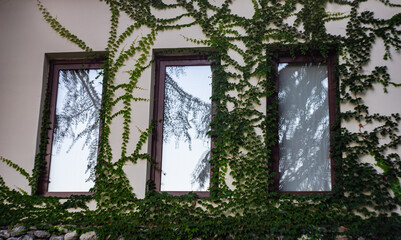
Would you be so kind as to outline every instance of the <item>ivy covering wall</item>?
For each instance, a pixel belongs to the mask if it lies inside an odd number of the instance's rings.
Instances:
[[[0,176],[0,225],[24,224],[57,231],[56,225],[64,225],[82,232],[95,230],[100,238],[116,239],[119,235],[129,239],[210,239],[214,238],[271,239],[282,236],[287,239],[305,238],[318,239],[332,239],[339,235],[346,235],[351,238],[382,239],[395,239],[401,237],[401,216],[394,212],[401,204],[401,157],[390,150],[400,148],[401,140],[398,130],[400,115],[395,113],[388,116],[372,113],[364,102],[364,95],[371,90],[398,86],[391,79],[386,66],[376,66],[371,72],[365,69],[371,58],[373,45],[379,42],[385,46],[384,59],[391,59],[391,52],[401,49],[401,13],[382,19],[376,18],[373,12],[359,10],[365,0],[252,0],[252,17],[247,18],[233,13],[230,7],[233,1],[226,0],[221,4],[206,0],[179,0],[174,4],[166,4],[161,0],[105,0],[98,4],[108,4],[111,14],[110,34],[106,47],[108,58],[104,67],[104,89],[100,149],[96,169],[97,176],[93,196],[73,196],[66,201],[53,197],[36,196],[38,181],[43,168],[47,141],[48,118],[43,118],[40,148],[32,175],[6,158],[1,159],[26,177],[32,187],[32,195],[10,189]],[[200,27],[206,39],[186,39],[208,49],[210,58],[218,63],[213,66],[213,100],[216,108],[209,135],[213,136],[214,145],[211,163],[213,170],[210,198],[200,199],[194,194],[176,197],[156,192],[152,181],[148,182],[146,197],[142,200],[136,197],[122,168],[128,162],[152,161],[151,156],[141,151],[152,131],[153,125],[143,129],[137,143],[130,142],[132,118],[137,117],[131,108],[136,101],[148,101],[135,95],[140,89],[137,84],[143,72],[151,66],[152,47],[160,32],[196,26]],[[332,128],[336,130],[332,140],[331,158],[334,162],[335,184],[330,194],[280,194],[271,188],[276,173],[270,171],[272,160],[270,148],[277,143],[277,102],[273,101],[263,110],[260,106],[262,100],[271,98],[276,94],[275,69],[270,63],[282,49],[293,55],[327,55],[334,51],[338,57],[336,72],[338,83],[338,121]],[[38,10],[42,12],[44,19],[53,29],[88,53],[93,53],[89,45],[66,29],[38,0]],[[118,117],[124,118],[120,156],[113,154],[110,138],[112,131],[111,122]],[[346,34],[342,36],[328,34],[325,23],[346,19]],[[128,60],[133,58],[137,60],[124,83],[115,83],[116,75]],[[183,14],[177,17],[160,19],[154,14],[155,9],[162,11],[179,8]],[[121,12],[130,16],[132,23],[124,32],[117,32]],[[349,12],[326,12],[327,4],[347,5]],[[401,9],[401,5],[385,0],[372,1],[379,5]],[[127,42],[134,33],[145,28],[147,33],[132,42]],[[224,180],[228,173],[232,177],[234,188],[229,188]],[[348,123],[356,124],[360,131],[352,131],[344,127]],[[86,204],[95,200],[97,208],[90,211]],[[189,18],[191,22],[180,24],[180,19]],[[345,111],[339,111],[342,105],[352,106]],[[374,159],[375,164],[367,163],[364,158]],[[47,100],[43,116],[47,116],[48,104]],[[290,18],[296,18],[293,24],[288,23]],[[71,212],[72,207],[82,211]]]

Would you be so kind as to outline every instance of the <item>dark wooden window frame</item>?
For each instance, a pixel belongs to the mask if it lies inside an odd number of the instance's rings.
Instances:
[[[46,148],[45,165],[40,177],[38,189],[39,194],[45,196],[68,197],[72,195],[91,195],[94,193],[86,192],[48,192],[50,174],[51,160],[53,139],[54,127],[54,122],[56,110],[57,93],[58,89],[59,75],[59,70],[80,69],[98,69],[102,68],[104,64],[104,60],[86,60],[82,59],[80,60],[58,60],[50,61],[49,75],[48,86],[48,91],[50,104],[49,105],[49,111],[50,127],[47,132],[48,140]],[[100,120],[99,131],[99,139],[100,141],[101,127],[101,122]]]
[[[307,56],[301,55],[294,58],[288,56],[282,56],[275,59],[272,64],[275,66],[276,72],[275,76],[276,82],[276,94],[274,97],[276,101],[278,98],[278,83],[279,85],[278,71],[277,71],[279,63],[293,63],[324,62],[327,64],[328,80],[328,85],[329,117],[330,139],[330,155],[331,177],[331,186],[335,185],[334,170],[335,161],[331,158],[333,146],[333,136],[336,130],[335,128],[335,124],[337,117],[337,83],[335,75],[335,68],[337,59],[335,53],[330,53],[326,59],[320,55],[315,56]],[[273,161],[272,167],[272,171],[276,173],[274,178],[274,182],[272,188],[277,192],[281,193],[304,194],[310,194],[317,193],[326,194],[332,191],[280,191],[279,188],[280,173],[279,172],[279,144],[278,133],[277,135],[276,145],[271,148],[272,155]],[[277,113],[280,114],[278,110],[278,103],[277,106]],[[278,125],[278,118],[277,119],[277,127]],[[273,102],[271,99],[269,102]],[[277,129],[278,132],[278,126]]]
[[[153,119],[158,122],[153,131],[152,138],[152,158],[153,162],[150,173],[150,177],[154,182],[156,187],[156,191],[161,192],[166,192],[171,195],[178,196],[188,194],[190,191],[161,191],[161,179],[162,157],[163,135],[163,125],[162,120],[164,116],[165,74],[166,66],[212,66],[215,62],[208,60],[208,55],[199,55],[195,56],[157,56],[155,61],[156,63],[156,70],[154,92],[154,100]],[[211,196],[209,191],[191,191],[201,197],[204,198]],[[211,164],[210,169],[210,175],[212,180],[212,171],[213,167]],[[212,103],[212,119],[214,114],[214,108]],[[212,137],[211,146],[211,150],[214,146]],[[210,184],[209,188],[213,186]]]

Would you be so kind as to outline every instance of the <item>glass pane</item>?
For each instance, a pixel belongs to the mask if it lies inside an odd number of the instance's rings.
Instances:
[[[328,90],[328,86],[327,65],[320,63],[283,63],[279,65],[279,94],[278,92],[280,118],[279,123],[279,151],[280,157],[279,162],[280,182],[279,186],[281,191],[327,191],[331,190],[331,171],[329,155],[329,148],[330,144]]]
[[[50,192],[87,192],[94,184],[95,177],[94,168],[96,161],[98,149],[99,127],[99,112],[101,108],[102,90],[102,78],[100,69],[79,69],[77,70],[59,70],[59,77],[56,108],[56,115],[54,125],[54,129],[50,170],[50,180],[48,190]]]
[[[211,141],[207,134],[210,128],[211,112],[211,85],[212,75],[210,66],[166,66],[163,133],[161,191],[207,191],[210,181],[210,167],[209,162]]]

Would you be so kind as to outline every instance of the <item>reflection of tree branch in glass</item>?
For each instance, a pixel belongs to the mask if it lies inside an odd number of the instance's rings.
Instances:
[[[86,169],[82,174],[90,172],[86,177],[86,181],[93,181],[95,176],[94,169],[96,162],[98,148],[99,126],[99,116],[101,107],[102,89],[101,69],[76,69],[74,70],[60,70],[57,97],[56,115],[54,125],[53,146],[51,176],[51,182],[57,182],[57,176],[59,172],[52,174],[52,169],[57,167],[58,164],[70,164],[78,159],[87,158]]]
[[[285,191],[327,191],[331,190],[331,171],[329,155],[330,137],[329,118],[327,65],[322,63],[313,64],[311,63],[281,63],[279,66],[279,93],[278,93],[280,117],[279,124],[279,146],[280,158],[279,162],[280,180],[280,190]]]
[[[206,191],[208,187],[210,176],[210,138],[207,134],[210,129],[211,113],[211,70],[210,66],[166,66],[165,90],[163,132],[163,141],[162,190],[165,191],[173,190],[178,191]]]

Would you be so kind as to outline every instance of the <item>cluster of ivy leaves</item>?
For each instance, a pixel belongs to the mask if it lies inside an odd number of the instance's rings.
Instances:
[[[36,186],[44,165],[49,119],[43,118],[40,149],[32,176],[6,158],[0,159],[27,177],[32,187],[32,196],[7,187],[0,176],[0,225],[26,224],[53,230],[60,224],[83,231],[95,230],[100,238],[116,239],[119,235],[129,239],[207,239],[216,238],[263,239],[286,238],[332,239],[339,235],[346,235],[351,238],[382,239],[395,239],[401,236],[401,217],[393,212],[401,206],[401,161],[399,155],[388,150],[400,148],[401,140],[398,131],[399,113],[388,116],[370,112],[364,101],[364,95],[375,86],[383,86],[384,90],[393,84],[385,66],[378,66],[368,73],[364,70],[371,58],[373,44],[380,38],[385,46],[384,59],[391,59],[391,51],[401,49],[401,12],[387,19],[377,19],[371,11],[360,11],[360,6],[367,0],[251,0],[253,16],[249,18],[235,14],[231,9],[234,0],[224,0],[218,7],[210,0],[178,0],[173,4],[166,4],[161,0],[104,0],[111,12],[111,24],[107,46],[108,58],[104,67],[104,89],[100,149],[96,169],[97,178],[93,196],[73,196],[61,203],[58,198],[38,196]],[[213,101],[216,108],[210,131],[214,144],[211,164],[213,173],[210,198],[200,199],[194,194],[177,197],[155,191],[153,182],[148,182],[146,197],[142,200],[136,197],[123,169],[128,162],[151,161],[151,155],[140,153],[154,126],[142,130],[134,149],[130,149],[131,119],[136,117],[131,107],[135,102],[148,100],[136,96],[141,75],[151,64],[151,50],[158,33],[196,25],[201,28],[205,39],[186,39],[209,49],[208,55],[218,64],[213,66]],[[333,129],[331,158],[334,162],[335,184],[330,194],[279,194],[271,188],[276,174],[269,169],[272,163],[271,148],[277,142],[277,102],[273,100],[263,112],[259,107],[263,99],[274,99],[276,92],[275,68],[270,64],[281,48],[294,55],[308,55],[317,52],[324,57],[333,52],[341,59],[336,67],[338,86],[337,106],[338,117]],[[38,0],[38,6],[44,18],[54,30],[88,53],[93,53],[87,44],[64,27]],[[113,155],[110,139],[112,132],[111,122],[118,117],[123,117],[120,157]],[[327,33],[325,23],[337,20],[347,20],[345,37]],[[117,72],[133,57],[136,61],[125,83],[114,83]],[[155,9],[159,11],[181,9],[181,16],[159,19],[154,13]],[[117,32],[122,11],[130,17],[132,24],[122,33]],[[343,5],[351,10],[346,13],[330,13],[325,10],[328,4]],[[379,5],[401,9],[401,4],[394,4],[387,0],[371,0]],[[138,30],[147,32],[124,48],[122,47]],[[348,123],[358,125],[360,130],[355,132],[340,125]],[[234,189],[227,187],[225,179],[228,173],[233,180]],[[94,200],[97,205],[96,210],[89,210],[87,203]],[[361,159],[367,157],[374,159],[375,167]],[[339,110],[341,104],[353,106],[346,111]],[[179,22],[183,19],[192,19],[184,25]],[[48,116],[49,107],[45,107],[43,116]],[[70,212],[70,208],[80,208],[80,212]],[[290,18],[295,18],[293,25],[286,22]]]

